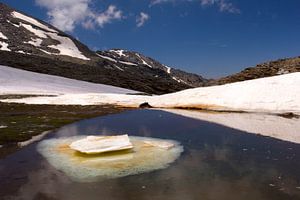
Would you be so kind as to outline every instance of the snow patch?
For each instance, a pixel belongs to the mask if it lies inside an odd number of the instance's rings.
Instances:
[[[118,105],[128,107],[139,107],[140,104],[148,101],[152,97],[140,95],[117,94],[107,93],[85,93],[79,94],[73,93],[75,94],[68,93],[70,94],[65,94],[53,97],[32,97],[20,99],[10,99],[0,100],[0,102],[12,102],[17,103],[34,104],[38,104],[61,105],[106,105],[104,104]],[[1,92],[1,85],[0,90]]]
[[[180,83],[181,81],[175,77],[172,77],[172,79]]]
[[[63,37],[58,35],[55,33],[47,33],[51,38],[60,42],[60,44],[56,45],[52,45],[48,46],[48,47],[59,50],[60,51],[60,55],[64,55],[78,58],[84,60],[90,60],[90,59],[86,57],[82,54],[74,43],[71,39],[67,37]]]
[[[167,69],[167,73],[170,74],[171,72],[171,68],[167,66],[164,67]]]
[[[137,64],[129,62],[122,61],[118,61],[121,63],[127,65],[137,66]]]
[[[121,57],[123,56],[127,56],[123,53],[125,51],[123,50],[111,50],[109,51],[117,54]]]
[[[102,84],[98,84],[75,80],[61,77],[31,72],[23,70],[8,67],[0,65],[0,94],[37,94],[54,95],[70,93],[117,93],[121,94],[132,93],[136,93],[136,91],[121,88]]]
[[[179,83],[183,83],[188,85],[189,84],[181,79],[174,77],[171,78]]]
[[[281,68],[281,70],[280,68],[276,74],[279,75],[287,74],[290,72],[286,70]]]
[[[115,67],[121,71],[123,71],[125,70],[121,68],[116,65],[113,66]]]
[[[16,51],[16,53],[27,54],[23,51],[21,50],[17,50],[19,51]]]
[[[46,32],[44,31],[33,28],[31,25],[20,23],[21,27],[22,25],[23,27],[37,36],[41,38],[47,38]]]
[[[71,39],[67,37],[59,36],[57,31],[53,30],[33,19],[17,12],[13,12],[12,14],[14,17],[22,19],[44,30],[35,29],[32,25],[21,23],[18,25],[23,27],[37,36],[38,38],[28,42],[28,43],[33,45],[39,47],[42,42],[43,41],[39,38],[43,38],[45,39],[49,37],[55,40],[60,42],[60,44],[56,45],[51,45],[47,47],[51,48],[56,49],[60,51],[60,53],[59,54],[51,53],[47,52],[50,54],[57,55],[64,55],[73,57],[78,58],[84,60],[90,60],[90,59],[84,56],[79,50],[75,44]],[[45,31],[50,31],[48,32]]]
[[[143,64],[151,68],[154,68],[152,66],[147,63],[147,62],[142,59],[141,59]]]
[[[1,46],[0,50],[5,51],[11,51],[8,47],[8,43],[7,43],[0,41],[0,46]]]
[[[157,107],[167,107],[171,108],[180,107],[184,107],[199,108],[211,110],[249,111],[254,112],[265,112],[282,113],[287,112],[300,113],[300,72],[283,75],[270,77],[246,81],[217,86],[205,87],[190,89],[174,93],[154,97],[147,102],[152,106]]]
[[[24,54],[31,55],[30,53],[27,53],[21,50],[17,50],[19,51],[16,51],[16,53]]]
[[[109,60],[113,62],[117,63],[117,60],[114,59],[110,57],[101,55],[99,54],[97,54],[99,57]]]
[[[18,18],[36,26],[44,30],[55,33],[59,33],[56,30],[52,29],[45,25],[32,18],[27,16],[15,11],[14,10],[11,14],[14,18]]]
[[[8,128],[7,127],[7,126],[0,125],[0,129]]]
[[[30,44],[37,47],[40,47],[43,41],[42,39],[36,38],[31,38],[31,41],[25,42],[24,43]]]
[[[49,55],[53,54],[45,50],[41,49],[38,49],[41,51]]]
[[[144,60],[142,58],[137,52],[136,55],[137,56],[138,56],[142,62],[142,64],[143,64],[151,68],[154,68],[150,65]]]
[[[8,23],[18,28],[21,26],[16,24],[15,24],[8,20],[6,20]]]
[[[0,34],[0,38],[6,40],[8,39],[1,31]]]

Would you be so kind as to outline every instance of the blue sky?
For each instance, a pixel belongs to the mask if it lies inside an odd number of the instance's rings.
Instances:
[[[101,49],[119,48],[137,51],[154,58],[167,65],[203,75],[207,77],[214,78],[234,73],[264,61],[287,57],[300,56],[300,0],[294,0],[127,0],[117,0],[28,0],[24,1],[16,0],[1,0],[5,3],[19,10],[38,18],[52,23],[80,40],[94,50]]]

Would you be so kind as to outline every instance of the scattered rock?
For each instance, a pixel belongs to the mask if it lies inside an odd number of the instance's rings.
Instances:
[[[150,106],[148,102],[146,102],[141,104],[140,103],[139,108],[152,108],[151,104]]]
[[[299,118],[299,116],[291,112],[286,113],[278,114],[278,116],[279,116],[290,119],[295,118]]]

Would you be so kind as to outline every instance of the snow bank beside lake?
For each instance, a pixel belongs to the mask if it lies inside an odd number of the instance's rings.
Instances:
[[[148,100],[149,100],[149,96],[135,95],[120,94],[102,93],[104,94],[98,93],[88,93],[84,94],[66,94],[53,97],[46,97],[48,96],[42,97],[33,97],[18,99],[10,99],[0,100],[0,102],[11,102],[15,103],[36,104],[40,104],[61,105],[100,105],[109,104],[128,107],[139,107],[140,103],[142,103]]]
[[[59,94],[74,94],[93,93],[116,93],[121,94],[132,93],[136,93],[136,91],[126,89],[107,85],[101,84],[97,84],[65,78],[62,77],[43,74],[17,69],[0,65],[0,94],[42,94],[46,95]]]
[[[300,114],[300,72],[283,75],[258,79],[240,82],[217,86],[190,89],[174,93],[153,97],[148,102],[152,107],[167,108],[196,108],[212,110],[244,111],[257,112],[268,112],[277,113],[292,112]]]
[[[36,97],[20,99],[1,100],[7,102],[11,102],[33,104],[51,104],[74,105],[88,105],[111,104],[122,106],[138,107],[143,103],[147,102],[150,105],[157,108],[195,108],[220,111],[245,111],[252,112],[281,113],[292,112],[296,114],[300,114],[300,72],[271,77],[252,80],[217,86],[190,89],[174,93],[157,96],[127,95],[124,93],[133,93],[134,91],[124,89],[100,84],[95,84],[58,77],[29,72],[6,67],[0,66],[0,93],[33,94],[41,93],[45,94],[62,93],[62,95],[55,97]]]

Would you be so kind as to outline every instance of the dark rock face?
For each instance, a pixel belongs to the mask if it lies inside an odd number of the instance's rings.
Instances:
[[[117,86],[153,94],[160,94],[173,92],[193,87],[202,86],[206,80],[200,76],[169,68],[152,59],[135,52],[131,52],[122,50],[117,50],[94,52],[84,45],[69,35],[42,21],[36,19],[27,15],[25,17],[17,17],[12,14],[16,11],[4,4],[0,3],[0,31],[6,38],[0,37],[0,48],[6,43],[9,50],[0,50],[0,64],[31,71],[66,77],[80,80]],[[64,49],[68,49],[70,44],[73,49],[67,56]],[[26,14],[18,12],[22,15]],[[29,21],[26,17],[30,17]]]
[[[261,64],[258,65],[254,67],[247,68],[244,70],[236,74],[225,77],[217,80],[213,80],[208,83],[210,85],[218,85],[235,82],[249,80],[273,76],[289,73],[298,72],[300,72],[300,57],[294,57],[296,58],[291,58],[281,59],[274,61],[268,62]]]

